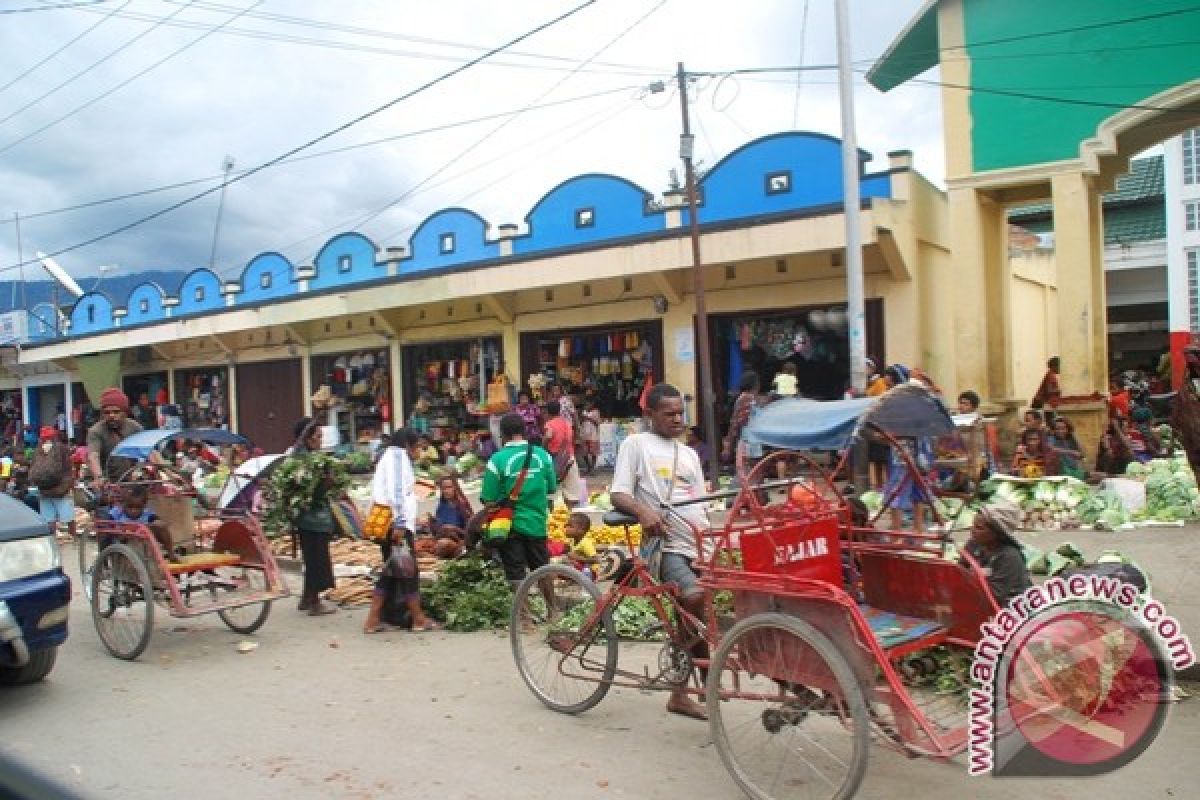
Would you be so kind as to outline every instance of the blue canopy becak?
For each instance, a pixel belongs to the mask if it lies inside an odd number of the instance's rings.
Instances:
[[[236,444],[249,445],[249,439],[222,429],[212,428],[181,429],[162,429],[144,430],[126,437],[112,451],[111,456],[142,460],[146,459],[150,453],[168,441],[189,439],[217,446],[228,446]]]
[[[956,431],[954,423],[941,401],[922,386],[909,383],[895,387],[880,397],[821,402],[798,398],[777,400],[753,415],[743,432],[743,440],[749,443],[794,450],[843,450],[864,426],[872,425],[896,437],[939,437]]]

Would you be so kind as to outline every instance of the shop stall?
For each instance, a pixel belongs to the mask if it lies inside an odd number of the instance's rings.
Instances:
[[[311,364],[313,386],[328,386],[333,397],[328,424],[337,428],[340,442],[353,445],[377,440],[381,433],[391,432],[392,411],[390,393],[391,382],[388,352],[386,348],[373,348],[312,357]]]
[[[147,429],[157,427],[157,407],[169,403],[168,374],[165,370],[148,373],[123,376],[122,389],[129,399],[131,404],[130,417]]]
[[[521,336],[522,371],[520,383],[538,393],[540,386],[559,384],[584,402],[595,402],[603,418],[615,420],[641,418],[640,397],[648,381],[662,381],[662,327],[660,319],[610,326],[526,333]]]
[[[228,369],[224,366],[181,370],[175,371],[175,405],[179,408],[184,428],[214,427],[227,428],[229,424]]]
[[[500,337],[492,336],[406,346],[403,350],[404,376],[404,396],[408,405],[406,419],[418,399],[423,399],[428,409],[425,416],[428,423],[428,433],[436,442],[456,437],[460,431],[484,428],[488,426],[488,417],[478,413],[481,396],[486,397],[486,385],[495,378],[502,365],[502,349]],[[480,386],[485,388],[481,395]]]

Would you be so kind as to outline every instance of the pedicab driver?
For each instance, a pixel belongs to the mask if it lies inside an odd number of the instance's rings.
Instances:
[[[134,464],[134,460],[123,458],[110,458],[111,453],[122,440],[133,434],[143,430],[142,426],[128,417],[130,406],[129,398],[119,389],[113,387],[103,391],[100,396],[100,407],[102,418],[88,430],[87,439],[89,468],[97,487],[121,479]]]
[[[682,605],[695,616],[703,618],[704,592],[698,585],[693,563],[697,556],[695,536],[690,526],[673,513],[668,514],[662,507],[703,496],[705,488],[702,466],[694,450],[679,441],[685,430],[683,399],[678,389],[669,384],[655,384],[647,394],[645,411],[649,418],[651,431],[631,435],[622,442],[617,456],[610,493],[614,509],[638,518],[642,531],[642,554],[662,582],[678,585]],[[667,704],[667,711],[698,719],[706,719],[704,708],[681,687],[673,690]],[[677,508],[678,515],[703,530],[709,527],[708,516],[700,502]],[[691,649],[693,658],[707,658],[707,644],[702,641]]]

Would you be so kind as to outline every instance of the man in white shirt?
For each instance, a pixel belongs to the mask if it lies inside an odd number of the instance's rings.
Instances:
[[[702,497],[705,492],[703,470],[695,451],[678,440],[685,430],[683,398],[677,388],[669,384],[655,384],[647,394],[646,409],[650,419],[651,431],[629,435],[620,445],[610,492],[614,509],[639,518],[645,548],[661,545],[660,581],[678,585],[682,606],[698,618],[703,618],[704,590],[698,586],[693,564],[697,556],[697,542],[693,527],[707,531],[710,522],[701,502],[682,505],[669,514],[663,507]],[[699,719],[707,718],[704,709],[682,687],[673,691],[667,705],[667,711]],[[707,645],[702,641],[691,649],[694,658],[707,658]]]

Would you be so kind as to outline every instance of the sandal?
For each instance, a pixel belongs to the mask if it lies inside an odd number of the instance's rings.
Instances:
[[[442,626],[434,620],[426,620],[425,624],[419,627],[415,626],[412,629],[412,633],[434,632],[443,630]]]
[[[402,629],[400,627],[384,623],[382,623],[372,627],[363,629],[364,634],[374,634],[397,631]]]

